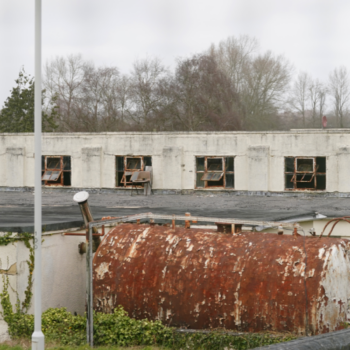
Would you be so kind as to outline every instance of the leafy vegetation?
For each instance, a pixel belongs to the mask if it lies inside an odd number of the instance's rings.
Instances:
[[[120,305],[112,314],[95,313],[94,318],[94,345],[99,346],[148,346],[157,345],[161,347],[173,349],[204,349],[208,350],[215,349],[250,349],[259,346],[272,344],[290,340],[296,338],[291,335],[253,334],[231,335],[222,331],[216,331],[205,333],[179,333],[173,328],[166,327],[159,321],[136,320],[129,317]],[[78,315],[74,316],[64,308],[56,309],[50,308],[42,314],[42,328],[45,335],[46,341],[68,346],[83,346],[86,342],[86,317]],[[10,319],[9,328],[10,335],[14,338],[30,338],[34,328],[34,315],[19,314],[16,319]]]
[[[31,349],[31,342],[23,340],[21,341],[10,341],[0,345],[0,350],[27,350]],[[161,348],[157,346],[140,346],[124,347],[122,348],[114,346],[108,347],[94,347],[95,350],[160,350]],[[45,346],[46,349],[55,350],[91,350],[91,348],[87,345],[76,347],[58,345],[54,343],[47,343],[46,341]]]
[[[22,69],[17,80],[15,81],[17,85],[11,90],[11,94],[5,102],[4,106],[0,112],[0,132],[34,132],[34,79],[25,74],[24,70]],[[54,131],[57,127],[54,121],[57,114],[53,98],[52,103],[52,107],[50,111],[50,115],[44,112],[42,114],[42,123],[43,131]]]

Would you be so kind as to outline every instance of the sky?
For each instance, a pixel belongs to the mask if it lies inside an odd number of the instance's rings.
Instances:
[[[42,0],[42,56],[43,64],[54,57],[81,53],[84,59],[94,62],[98,66],[117,66],[121,72],[126,73],[130,71],[135,60],[150,57],[159,57],[164,64],[171,69],[175,67],[177,58],[184,58],[208,49],[212,43],[216,44],[230,36],[248,35],[259,40],[261,53],[270,50],[277,55],[283,55],[294,65],[294,74],[304,71],[325,82],[333,69],[343,64],[350,70],[350,46],[349,42],[350,24],[350,1],[345,0],[153,0]],[[27,73],[34,75],[34,18],[35,0],[0,0],[0,109],[9,95],[22,65]]]

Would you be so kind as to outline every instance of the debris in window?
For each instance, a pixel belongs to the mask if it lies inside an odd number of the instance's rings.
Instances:
[[[42,184],[48,186],[71,186],[71,156],[42,156]]]
[[[285,190],[326,190],[326,157],[285,157]]]
[[[234,157],[196,157],[196,188],[234,188]]]
[[[141,168],[141,158],[127,158],[127,164],[126,169],[131,170],[140,170]]]
[[[123,156],[116,156],[116,187],[129,187],[131,188],[133,184],[132,177],[135,172],[140,172],[144,171],[146,166],[152,166],[152,156],[136,156],[132,157],[128,156],[127,157]]]
[[[218,181],[222,178],[223,174],[224,173],[205,173],[201,179],[203,181]]]

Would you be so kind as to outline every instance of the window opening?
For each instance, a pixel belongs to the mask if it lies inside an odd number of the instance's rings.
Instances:
[[[48,186],[71,186],[71,156],[42,156],[42,184]]]
[[[234,157],[196,157],[196,188],[234,188]]]
[[[116,156],[116,187],[132,187],[133,183],[131,180],[132,176],[135,172],[145,171],[146,166],[152,166],[152,156],[136,156],[132,157],[128,156],[127,157],[123,156]],[[144,187],[141,185],[138,187]]]
[[[141,158],[126,158],[126,169],[129,170],[141,170],[141,165],[142,161]]]
[[[285,157],[285,190],[326,190],[326,157]]]

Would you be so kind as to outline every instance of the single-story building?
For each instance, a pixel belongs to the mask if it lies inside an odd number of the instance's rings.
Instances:
[[[313,192],[343,196],[350,194],[350,129],[338,129],[320,130],[312,129],[268,132],[160,132],[80,133],[44,133],[42,140],[42,175],[43,185],[76,188],[100,188],[119,190],[131,188],[130,179],[134,171],[142,171],[148,166],[152,167],[152,187],[154,191],[174,190],[184,194],[196,191],[231,191],[263,193],[270,192],[284,194],[307,192]],[[34,187],[34,133],[8,134],[2,133],[0,139],[0,187],[19,188]]]

